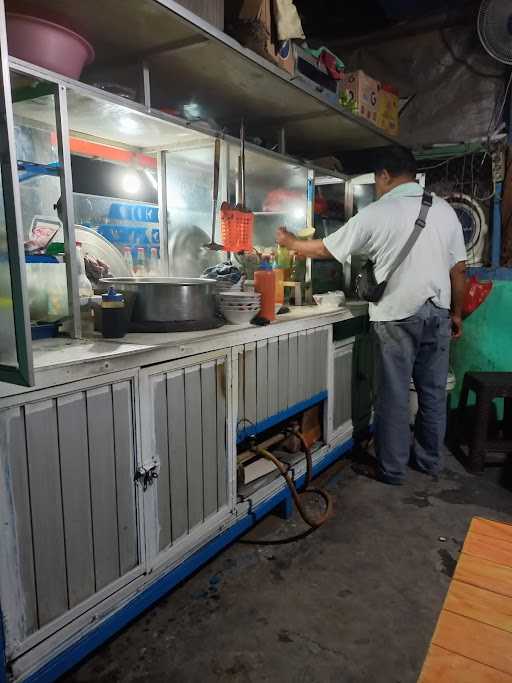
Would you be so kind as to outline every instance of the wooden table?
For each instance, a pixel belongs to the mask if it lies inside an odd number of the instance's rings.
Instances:
[[[512,683],[512,525],[474,517],[472,522],[445,602],[418,683]]]

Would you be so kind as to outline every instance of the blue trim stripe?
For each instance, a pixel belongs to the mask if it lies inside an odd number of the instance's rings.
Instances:
[[[257,522],[290,497],[288,488],[280,491],[270,499],[257,506],[238,522],[208,543],[194,554],[135,597],[124,607],[107,619],[94,630],[86,635],[29,677],[25,683],[51,683],[96,649],[201,567],[248,530]],[[316,475],[347,454],[354,444],[351,439],[343,444],[331,450],[322,460],[313,467],[313,471]],[[297,479],[297,485],[302,486],[305,481],[305,474]],[[0,680],[3,682],[0,670]]]
[[[510,267],[489,268],[481,267],[471,267],[467,270],[469,275],[474,275],[482,280],[505,281],[512,281],[512,268]]]
[[[259,434],[280,423],[292,417],[298,413],[306,410],[326,400],[328,396],[327,391],[322,391],[309,399],[298,403],[285,410],[278,413],[254,425],[249,425],[237,432],[237,443],[241,443],[250,436]]]

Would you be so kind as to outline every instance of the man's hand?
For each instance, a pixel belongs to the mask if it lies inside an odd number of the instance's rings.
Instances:
[[[452,339],[457,340],[461,338],[463,334],[463,324],[461,316],[453,314],[451,315],[452,327]]]
[[[284,227],[280,227],[277,232],[276,240],[279,245],[288,249],[305,258],[324,259],[329,259],[333,257],[324,245],[322,240],[301,240],[296,238],[294,234],[290,232]]]
[[[294,234],[290,232],[284,227],[280,227],[277,231],[276,240],[278,245],[286,248],[290,250],[293,250],[296,242],[296,238]]]

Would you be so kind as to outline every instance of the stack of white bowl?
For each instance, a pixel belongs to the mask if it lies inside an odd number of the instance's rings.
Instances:
[[[229,323],[234,324],[244,324],[248,323],[259,313],[261,306],[261,295],[256,292],[228,291],[221,291],[218,295],[219,306],[222,314]]]

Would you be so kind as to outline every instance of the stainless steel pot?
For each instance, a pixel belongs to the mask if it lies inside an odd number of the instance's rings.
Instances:
[[[115,287],[119,291],[137,294],[134,304],[132,319],[134,323],[157,322],[178,322],[182,323],[210,321],[215,318],[215,301],[216,281],[211,279],[191,278],[156,277],[131,277],[127,278],[105,278],[101,280],[102,284]]]

